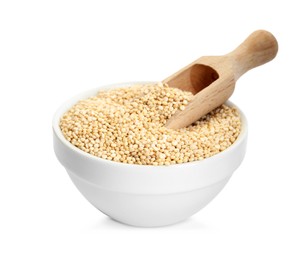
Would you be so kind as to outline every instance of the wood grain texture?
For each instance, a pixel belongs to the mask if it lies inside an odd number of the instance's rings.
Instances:
[[[233,51],[223,56],[212,56],[202,57],[187,66],[166,79],[162,82],[170,85],[168,86],[190,91],[195,95],[193,99],[186,107],[184,111],[178,110],[167,122],[166,127],[174,129],[178,129],[189,125],[196,121],[217,107],[223,104],[233,93],[236,81],[245,73],[249,70],[270,61],[276,56],[278,49],[278,44],[274,36],[268,32],[263,30],[259,30],[254,32],[240,45]]]

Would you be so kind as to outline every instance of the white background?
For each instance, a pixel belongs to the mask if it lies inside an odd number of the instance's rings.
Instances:
[[[25,1],[0,1],[0,145],[1,149],[0,166],[0,259],[241,259],[304,259],[304,177],[303,156],[304,152],[303,103],[303,29],[304,19],[300,1],[191,1]],[[270,63],[249,72],[239,80],[232,100],[244,110],[249,122],[249,135],[248,150],[244,161],[223,191],[204,209],[186,221],[177,225],[161,228],[147,229],[130,227],[112,221],[90,205],[76,189],[53,153],[51,123],[53,114],[59,105],[70,97],[82,91],[112,83],[139,80],[161,80],[202,55],[220,55],[229,52],[256,29],[267,29],[277,37],[280,47],[278,56]]]

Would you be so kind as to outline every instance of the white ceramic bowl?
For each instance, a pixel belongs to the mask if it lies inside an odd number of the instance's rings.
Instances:
[[[96,94],[98,90],[129,86],[138,82],[128,83],[111,85],[87,91],[69,100],[58,109],[53,119],[54,147],[57,158],[65,168],[73,182],[86,199],[98,209],[110,217],[118,221],[129,225],[146,227],[161,226],[177,223],[189,217],[200,210],[218,194],[241,163],[245,154],[247,135],[247,121],[241,110],[242,129],[238,139],[226,150],[205,160],[167,166],[143,166],[115,162],[99,158],[86,153],[74,146],[65,139],[59,127],[59,121],[64,112],[79,100],[87,98]]]

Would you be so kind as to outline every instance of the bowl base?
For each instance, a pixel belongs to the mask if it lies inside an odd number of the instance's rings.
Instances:
[[[132,226],[141,227],[157,227],[170,225],[178,223],[190,217],[208,204],[222,189],[228,181],[230,177],[223,180],[212,185],[191,191],[177,193],[153,195],[137,194],[124,193],[106,190],[81,179],[77,175],[70,171],[68,171],[69,175],[76,186],[86,199],[98,209],[111,218],[118,222]]]

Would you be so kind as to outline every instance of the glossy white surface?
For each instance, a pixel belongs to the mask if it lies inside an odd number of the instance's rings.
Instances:
[[[220,192],[243,159],[245,154],[247,135],[247,121],[242,113],[242,132],[234,144],[226,150],[205,160],[182,164],[167,166],[144,166],[119,163],[98,158],[82,151],[71,144],[63,137],[58,124],[61,116],[65,111],[79,100],[94,95],[99,89],[94,89],[78,95],[65,103],[56,113],[53,120],[54,142],[54,147],[57,158],[66,169],[75,185],[88,201],[101,211],[116,220],[130,225],[147,227],[168,225],[182,221],[197,212],[207,204]],[[135,83],[124,83],[106,86],[101,88],[109,88],[127,86]]]

